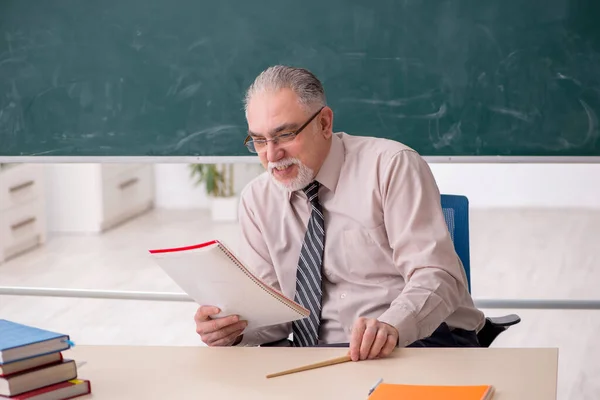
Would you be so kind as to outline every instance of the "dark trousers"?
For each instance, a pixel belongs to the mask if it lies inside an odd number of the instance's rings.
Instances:
[[[475,331],[468,331],[456,328],[451,330],[446,323],[442,323],[429,337],[415,341],[406,347],[480,347]],[[274,342],[263,344],[262,347],[290,347],[292,344],[287,338]],[[320,344],[315,347],[349,347],[349,343],[336,343],[332,344]]]
[[[416,341],[406,347],[480,347],[476,332],[472,331],[469,331],[457,328],[451,330],[446,323],[442,323],[429,337]]]

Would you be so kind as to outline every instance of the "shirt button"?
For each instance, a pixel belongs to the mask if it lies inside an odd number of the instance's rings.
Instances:
[[[340,296],[341,299],[344,299],[346,296],[345,292],[344,294],[343,292]]]

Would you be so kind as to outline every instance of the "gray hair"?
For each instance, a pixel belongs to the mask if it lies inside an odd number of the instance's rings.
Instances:
[[[292,89],[299,99],[300,104],[309,108],[313,106],[321,107],[326,106],[326,98],[322,84],[316,76],[306,69],[280,65],[276,65],[268,68],[259,74],[247,90],[244,101],[244,110],[247,111],[248,104],[253,96],[257,93],[267,91],[274,91],[286,88]]]

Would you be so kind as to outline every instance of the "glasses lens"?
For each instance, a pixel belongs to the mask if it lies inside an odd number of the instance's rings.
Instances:
[[[246,145],[247,149],[251,152],[253,153],[257,153],[256,148],[255,150],[254,142],[251,140],[246,143]]]
[[[282,144],[284,144],[289,143],[295,139],[296,135],[294,132],[289,132],[291,133],[286,133],[278,136],[277,141]]]
[[[253,142],[254,151],[257,153],[260,153],[266,151],[267,147],[267,143],[265,142],[257,142],[259,143]]]
[[[288,134],[284,134],[277,137],[273,139],[273,144],[278,147],[286,147],[291,144],[297,135],[294,133],[290,133]],[[255,142],[254,140],[248,140],[246,146],[250,152],[255,153],[262,153],[266,151],[268,147],[268,141]]]

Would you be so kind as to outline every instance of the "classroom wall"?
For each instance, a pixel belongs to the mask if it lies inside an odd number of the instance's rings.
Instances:
[[[155,164],[156,193],[155,204],[157,208],[172,209],[179,209],[202,208],[209,207],[210,200],[207,196],[203,184],[198,187],[190,177],[189,166],[186,164]],[[241,189],[253,178],[264,171],[263,167],[257,163],[255,164],[236,164],[234,167],[234,189],[236,193],[240,193]]]
[[[498,207],[517,208],[589,208],[600,209],[600,164],[429,164],[442,193],[467,194],[472,208],[494,208]],[[209,201],[202,187],[194,187],[189,178],[189,173],[185,164],[157,164],[155,168],[156,174],[156,207],[171,209],[181,209],[199,207],[208,207]],[[235,167],[236,181],[236,190],[240,190],[247,182],[263,170],[259,164],[240,164]]]
[[[600,164],[432,164],[430,166],[442,193],[455,194],[464,194],[469,198],[472,209],[496,208],[577,208],[600,209]],[[155,180],[155,207],[165,209],[179,209],[210,208],[210,200],[202,186],[196,186],[190,176],[188,164],[176,163],[174,164],[154,164]],[[52,211],[51,203],[58,201],[58,194],[72,191],[74,185],[78,184],[73,173],[66,180],[56,168],[46,168],[46,198],[48,226],[49,233],[57,230],[58,220],[64,216]],[[259,163],[252,164],[236,164],[234,170],[236,179],[234,187],[237,193],[252,179],[264,171]],[[83,192],[79,191],[79,197],[73,198],[74,206],[87,207],[91,210],[98,210],[99,206],[94,203],[95,196],[81,196]],[[75,169],[82,173],[82,179],[87,179],[86,169],[94,166],[82,165]],[[85,214],[92,218],[93,213]]]
[[[186,164],[155,164],[155,177],[156,181],[155,188],[155,204],[157,208],[174,209],[182,209],[199,208],[207,207],[209,200],[203,187],[196,186],[190,176],[189,166]]]
[[[472,208],[495,208],[499,207],[516,208],[587,208],[600,209],[600,164],[430,164],[441,192],[468,195]]]

